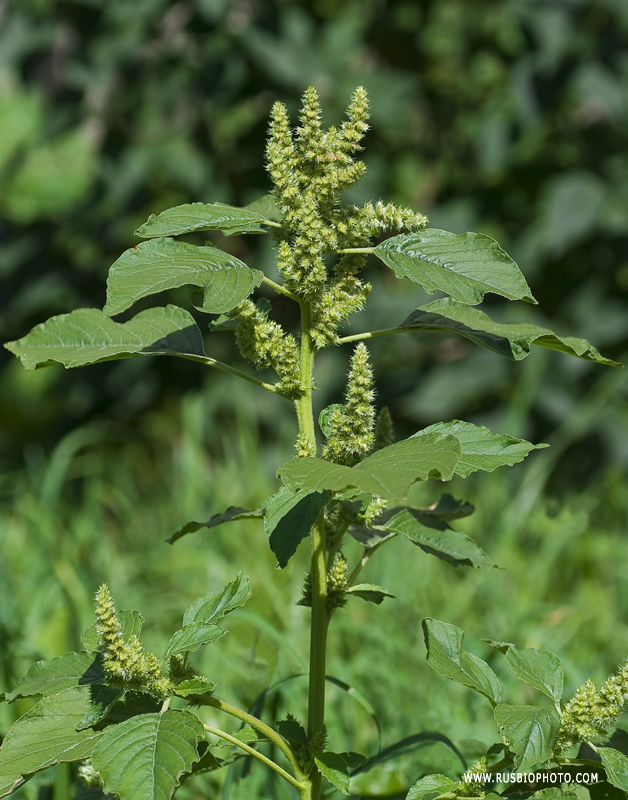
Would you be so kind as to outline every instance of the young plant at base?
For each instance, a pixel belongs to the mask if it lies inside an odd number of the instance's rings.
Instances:
[[[388,409],[376,410],[374,382],[366,341],[383,335],[453,332],[514,361],[523,359],[534,343],[601,364],[613,364],[585,340],[560,337],[540,326],[497,324],[475,307],[488,291],[511,300],[535,301],[519,268],[493,240],[480,234],[455,234],[428,228],[424,215],[381,202],[360,207],[342,203],[342,193],[362,177],[365,165],[355,157],[367,128],[368,108],[365,90],[357,88],[340,127],[323,130],[317,92],[311,87],[304,94],[299,128],[292,130],[284,105],[273,105],[267,149],[267,168],[274,186],[270,213],[203,202],[180,206],[151,217],[136,233],[146,240],[123,254],[110,269],[105,309],[82,309],[50,319],[7,347],[30,369],[55,364],[76,367],[113,359],[172,354],[248,381],[293,406],[298,424],[296,456],[279,467],[281,486],[256,512],[231,508],[203,523],[188,523],[171,540],[243,517],[262,517],[271,549],[284,569],[303,539],[309,539],[311,559],[300,604],[310,609],[310,631],[308,717],[305,727],[290,715],[273,729],[260,719],[216,697],[213,681],[193,668],[194,652],[226,633],[216,622],[250,597],[248,578],[243,572],[224,588],[192,602],[163,654],[146,653],[140,641],[142,618],[137,611],[117,611],[105,586],[96,595],[96,625],[84,634],[82,651],[35,664],[5,700],[41,696],[32,709],[12,726],[0,750],[0,797],[10,794],[38,771],[65,761],[86,762],[81,773],[123,800],[171,797],[184,779],[228,763],[211,753],[208,735],[230,743],[240,755],[256,758],[290,785],[303,800],[318,800],[325,784],[349,795],[351,774],[368,770],[370,762],[360,754],[326,752],[325,700],[326,644],[330,622],[352,596],[377,604],[394,595],[381,586],[357,582],[370,559],[391,539],[402,536],[427,553],[454,564],[489,570],[494,564],[477,543],[448,524],[474,510],[446,494],[431,508],[413,508],[406,499],[415,481],[444,480],[519,462],[537,445],[461,421],[439,423],[396,443]],[[499,704],[499,681],[486,663],[463,651],[461,630],[433,620],[425,622],[429,663],[442,674],[480,691],[493,706],[502,735],[501,764],[521,768],[543,763],[583,763],[564,755],[575,742],[609,731],[626,697],[623,674],[598,690],[585,689],[561,711],[556,656],[499,644],[516,673],[553,698],[556,707],[540,709]],[[342,336],[342,325],[365,306],[371,288],[360,276],[370,254],[396,274],[446,296],[423,306],[390,328]],[[200,330],[190,312],[173,305],[151,308],[122,323],[112,319],[141,298],[187,284],[198,287],[192,302],[199,312],[224,316],[211,326],[210,339],[222,330],[233,330],[241,357],[265,373],[264,379],[207,355]],[[280,283],[216,248],[195,246],[170,237],[203,230],[220,230],[226,234],[267,233],[274,239]],[[317,353],[325,347],[352,344],[345,402],[323,409],[315,425],[312,398]],[[288,332],[273,317],[268,302],[249,299],[262,283],[298,305],[301,329]],[[481,785],[468,775],[457,782],[442,776],[425,777],[408,792],[409,800],[436,793],[462,797]],[[236,718],[251,735],[233,734],[205,722],[203,706]],[[599,749],[608,779],[618,786],[619,752]],[[363,545],[362,558],[350,565],[342,548],[348,536]],[[495,768],[493,750],[473,766],[473,775]],[[388,231],[397,234],[376,245],[375,240]],[[272,759],[263,749],[272,743]]]

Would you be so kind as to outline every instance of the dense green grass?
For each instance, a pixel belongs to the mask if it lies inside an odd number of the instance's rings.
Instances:
[[[80,633],[93,622],[91,598],[99,583],[107,581],[119,607],[138,608],[144,615],[146,644],[158,650],[178,625],[184,608],[197,596],[220,588],[242,568],[252,576],[253,600],[226,620],[231,634],[199,654],[199,661],[218,684],[218,696],[249,708],[265,688],[307,669],[308,611],[296,605],[308,557],[305,543],[285,571],[278,571],[258,521],[234,523],[187,537],[171,547],[164,539],[189,519],[203,520],[233,504],[254,509],[276,487],[275,468],[291,454],[292,421],[289,414],[277,414],[277,400],[225,381],[217,381],[211,390],[185,396],[178,408],[155,411],[140,430],[104,424],[79,429],[62,440],[51,455],[29,451],[23,472],[3,478],[0,512],[3,564],[0,586],[1,690],[7,689],[36,659],[50,658],[79,646]],[[403,541],[392,541],[369,565],[363,579],[387,586],[398,598],[376,606],[354,599],[333,618],[328,672],[360,694],[330,684],[330,748],[370,753],[424,731],[440,732],[454,740],[469,759],[497,736],[488,706],[477,695],[434,674],[426,663],[420,620],[429,615],[461,626],[467,633],[466,646],[489,660],[504,682],[506,701],[524,703],[532,691],[510,679],[503,659],[480,642],[483,637],[554,650],[564,662],[568,692],[589,677],[599,681],[625,657],[628,637],[628,547],[623,534],[628,509],[624,476],[609,469],[584,491],[560,499],[542,497],[552,465],[594,413],[607,413],[617,403],[611,379],[606,377],[553,436],[555,449],[535,452],[524,465],[446,487],[476,504],[477,512],[459,525],[474,537],[502,568],[485,573],[452,568]],[[444,745],[420,741],[391,764],[378,767],[365,778],[367,787],[402,791],[428,768],[455,774],[461,765]],[[208,797],[221,786],[226,798],[290,797],[268,781],[256,764],[244,782],[233,782],[241,768],[197,780],[181,797]],[[267,692],[262,714],[272,722],[289,711],[304,716],[305,678],[293,677]],[[0,706],[0,731],[4,733],[28,703]],[[271,442],[261,440],[254,419],[279,421],[279,430]],[[65,784],[67,773],[60,769],[54,800],[74,797]],[[431,502],[443,486],[416,487],[416,498]],[[36,797],[37,780],[21,792],[29,800]],[[519,425],[515,404],[510,407],[510,424]]]

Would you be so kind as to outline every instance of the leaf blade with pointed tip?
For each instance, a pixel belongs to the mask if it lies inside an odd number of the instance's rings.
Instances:
[[[209,594],[199,598],[192,603],[185,612],[183,620],[184,626],[199,623],[209,624],[215,622],[228,613],[245,604],[251,596],[250,584],[248,576],[245,572],[240,571],[234,580],[225,586],[223,590]]]
[[[220,203],[207,204],[199,202],[169,208],[157,215],[151,215],[147,221],[135,231],[136,235],[143,238],[150,238],[179,235],[191,232],[205,230],[218,230],[226,232],[236,229],[240,232],[261,233],[265,232],[268,226],[277,227],[277,223],[252,210],[232,206]]]
[[[164,659],[179,654],[193,652],[199,649],[202,645],[213,642],[220,638],[227,633],[225,630],[215,625],[196,622],[184,626],[173,634],[168,644],[164,655]]]
[[[426,794],[433,793],[437,793],[441,795],[451,791],[455,788],[456,782],[450,778],[439,774],[433,774],[424,777],[411,786],[405,800],[423,800]]]
[[[7,702],[12,702],[20,698],[38,695],[49,696],[79,685],[88,685],[97,684],[105,680],[105,675],[101,660],[94,656],[93,652],[70,652],[50,660],[36,662],[27,672],[12,691],[6,694]]]
[[[464,636],[463,630],[454,625],[430,618],[423,620],[423,626],[428,654],[427,660],[431,667],[439,674],[474,689],[489,699],[493,705],[499,702],[501,687],[496,675],[486,662],[461,648]]]
[[[370,584],[357,584],[348,588],[345,593],[349,595],[354,595],[366,601],[380,605],[386,597],[395,598],[395,595],[390,592],[380,585]]]
[[[560,703],[562,697],[564,682],[564,673],[560,660],[554,653],[530,648],[519,649],[511,645],[506,652],[506,660],[515,673],[522,681],[544,693],[556,703]]]
[[[460,444],[454,436],[427,435],[420,439],[407,439],[377,451],[354,467],[348,467],[315,458],[294,459],[282,465],[278,472],[285,484],[294,490],[319,491],[325,490],[340,491],[350,487],[388,499],[404,499],[411,485],[416,481],[434,477],[444,480],[450,479],[460,458]]]
[[[4,345],[13,353],[18,356],[27,370],[59,363],[67,368],[71,368],[135,356],[167,354],[191,357],[206,358],[200,331],[190,314],[177,306],[170,305],[159,308],[152,308],[141,312],[126,323],[116,323],[97,309],[81,309],[54,317],[32,329],[24,338]]]
[[[407,317],[399,327],[400,330],[407,329],[427,332],[457,334],[477,344],[482,347],[512,360],[518,361],[528,356],[533,345],[544,347],[600,364],[612,366],[621,366],[618,362],[605,358],[587,340],[574,337],[560,337],[551,330],[532,324],[497,323],[481,310],[448,298],[442,298],[419,308]]]
[[[466,565],[485,571],[494,568],[495,564],[470,536],[453,529],[443,520],[417,509],[405,508],[400,511],[377,527],[390,532],[400,534],[427,552],[456,566]]]
[[[325,752],[314,759],[320,771],[329,782],[342,793],[346,795],[350,795],[350,778],[347,764],[340,754],[329,752]]]
[[[238,259],[217,248],[201,247],[167,238],[159,238],[142,243],[124,252],[111,267],[107,281],[107,301],[102,313],[112,317],[127,309],[139,299],[165,290],[187,285],[192,285],[204,288],[202,309],[210,313],[222,313],[232,309],[262,283],[263,274],[258,270],[253,270]]]
[[[227,522],[245,519],[262,518],[265,512],[264,509],[257,509],[250,511],[237,507],[230,507],[223,513],[214,515],[205,523],[193,522],[188,523],[172,535],[167,541],[172,544],[185,535],[197,532],[205,528],[211,529]]]
[[[612,748],[604,747],[599,747],[597,752],[601,759],[605,770],[608,782],[625,792],[628,792],[628,758],[620,752]]]
[[[561,722],[558,712],[552,707],[543,708],[532,706],[520,705],[500,704],[495,707],[494,713],[496,721],[502,735],[508,743],[511,750],[516,754],[515,765],[519,770],[524,771],[530,769],[537,764],[546,761],[552,757],[554,744]]]
[[[142,628],[145,619],[139,611],[132,609],[117,610],[116,614],[120,623],[123,638],[127,641],[134,636],[139,638]],[[83,634],[81,638],[81,643],[85,649],[94,652],[98,650],[100,641],[100,635],[97,629],[97,623],[93,623]]]
[[[428,427],[411,438],[419,438],[425,435],[438,434],[454,436],[459,441],[461,448],[461,456],[455,468],[455,473],[465,478],[473,472],[480,470],[491,472],[498,467],[506,465],[511,466],[523,460],[532,450],[546,448],[547,444],[534,445],[524,440],[503,434],[495,434],[485,427],[458,420],[445,423],[437,423]]]
[[[426,229],[418,233],[395,236],[383,242],[374,249],[374,254],[395,272],[398,277],[406,277],[422,286],[429,294],[439,289],[459,302],[474,305],[479,304],[488,291],[513,300],[520,299],[536,303],[524,278],[517,265],[499,246],[494,240],[484,234],[472,233],[456,234],[435,229]]]
[[[283,569],[294,554],[301,541],[308,536],[320,513],[327,503],[331,495],[330,491],[312,492],[305,490],[295,492],[283,485],[269,500],[264,518],[264,525],[271,549],[277,558],[278,566]]]
[[[199,759],[198,744],[204,737],[204,729],[199,719],[188,711],[170,709],[162,713],[141,714],[108,729],[93,751],[92,760],[103,781],[105,791],[118,795],[121,800],[164,800],[171,797],[182,775],[190,770],[193,764]]]

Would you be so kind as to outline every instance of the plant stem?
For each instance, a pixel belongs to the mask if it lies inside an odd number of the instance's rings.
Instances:
[[[276,763],[245,743],[218,728],[203,723],[204,729],[209,733],[224,739],[262,762],[295,787],[301,792],[306,787],[301,783]]]
[[[415,329],[409,326],[406,328],[392,328],[373,331],[369,331],[344,337],[340,337],[337,341],[337,344],[343,344],[383,336],[415,330]]]
[[[272,384],[266,383],[243,371],[229,365],[207,356],[200,356],[184,354],[182,357],[213,367],[219,370],[243,379],[257,386],[273,393],[281,395],[281,392]]]
[[[301,298],[300,298],[282,285],[277,283],[268,277],[264,276],[262,282],[272,287],[276,291],[298,303],[301,304],[302,302]]]
[[[211,696],[207,698],[203,698],[203,705],[210,706],[230,715],[249,725],[263,735],[270,741],[277,746],[290,762],[297,775],[300,775],[300,769],[292,750],[284,738],[272,728],[256,717],[246,712],[215,697]]]
[[[348,248],[340,249],[333,252],[340,254],[372,254],[376,248],[372,247],[364,247],[362,248]]]
[[[325,715],[325,680],[327,635],[329,620],[327,605],[327,579],[324,516],[322,511],[310,533],[311,553],[310,575],[311,589],[310,667],[308,702],[308,736],[311,742],[322,733]],[[308,451],[316,455],[316,442],[312,403],[312,387],[315,350],[311,337],[312,311],[310,303],[303,302],[301,308],[301,379],[306,392],[295,403],[302,446],[307,445]],[[318,800],[320,796],[322,775],[315,766],[311,775],[311,800]]]

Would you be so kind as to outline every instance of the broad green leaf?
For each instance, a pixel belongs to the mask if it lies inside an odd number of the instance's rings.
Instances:
[[[381,604],[386,597],[395,598],[395,595],[391,593],[381,586],[373,584],[357,584],[347,589],[346,594],[357,596],[366,601],[377,604]]]
[[[460,458],[460,444],[454,436],[427,435],[408,439],[381,449],[354,467],[346,467],[315,458],[302,458],[289,461],[279,468],[278,473],[290,488],[312,492],[326,490],[341,491],[350,487],[388,499],[403,499],[414,482],[432,477],[447,480],[451,479]]]
[[[537,764],[547,761],[553,754],[553,748],[561,722],[559,715],[554,707],[539,708],[534,706],[501,704],[496,706],[494,713],[500,732],[505,738],[511,750],[516,754],[515,765],[521,771],[529,770]]]
[[[202,287],[203,292],[202,310],[212,313],[223,313],[232,309],[260,285],[263,275],[259,270],[253,270],[236,258],[219,249],[211,247],[201,247],[167,238],[158,238],[138,245],[124,252],[110,269],[107,281],[107,301],[102,313],[113,316],[129,308],[139,299],[165,290],[187,285]]]
[[[27,370],[57,364],[70,368],[134,356],[168,354],[194,358],[202,361],[206,359],[200,331],[191,315],[177,306],[170,305],[160,308],[152,308],[139,313],[126,323],[116,323],[97,309],[81,309],[51,318],[33,329],[22,339],[4,345],[13,353],[18,356]]]
[[[601,759],[605,770],[608,782],[625,792],[628,792],[628,758],[620,752],[612,748],[604,747],[599,747],[597,752]]]
[[[234,580],[228,584],[222,591],[209,594],[199,598],[192,603],[185,612],[183,620],[184,627],[195,623],[202,623],[207,624],[215,622],[223,616],[246,603],[251,596],[250,585],[248,575],[240,570]]]
[[[306,745],[307,741],[307,735],[305,730],[296,719],[287,719],[277,722],[277,731],[287,740],[302,745]]]
[[[447,298],[443,298],[423,306],[410,314],[399,327],[427,332],[458,334],[482,347],[514,360],[519,361],[529,355],[531,346],[537,345],[601,364],[619,366],[618,363],[604,357],[586,340],[573,337],[560,337],[550,330],[531,324],[511,324],[495,322],[480,310]]]
[[[22,717],[15,722],[7,734],[0,750],[0,797],[4,797],[23,783],[23,778],[57,763],[80,760],[90,757],[94,746],[104,734],[90,730],[77,731],[77,727],[90,708],[90,687],[74,687],[42,699]]]
[[[405,800],[422,800],[428,794],[434,794],[441,795],[452,791],[456,785],[455,781],[443,775],[437,774],[432,774],[422,778],[411,787],[406,796]]]
[[[428,655],[427,660],[431,667],[439,674],[474,689],[489,699],[493,705],[499,702],[501,691],[501,687],[496,675],[486,662],[462,649],[464,634],[462,630],[454,625],[431,618],[422,621]]]
[[[330,752],[326,752],[314,759],[321,773],[343,794],[350,795],[350,779],[347,764],[340,754]]]
[[[435,516],[417,509],[407,508],[405,509],[396,509],[394,515],[382,522],[376,520],[378,528],[400,534],[429,553],[449,562],[454,566],[468,565],[485,571],[495,567],[494,563],[470,536],[453,529],[444,521]]]
[[[271,549],[277,558],[279,568],[284,568],[302,540],[308,536],[320,513],[327,503],[331,495],[329,491],[318,492],[304,491],[295,492],[283,485],[279,491],[269,499],[264,520],[264,525]]]
[[[127,641],[134,636],[139,638],[144,620],[144,618],[140,612],[136,610],[126,609],[116,611],[116,614],[120,623],[123,637]],[[85,649],[94,652],[98,650],[100,641],[100,635],[97,630],[97,624],[95,623],[84,632],[81,638],[81,643]]]
[[[189,652],[195,652],[202,645],[213,642],[225,635],[226,631],[215,625],[196,622],[184,626],[171,637],[164,654],[164,659],[174,655]]]
[[[277,227],[277,223],[254,211],[219,203],[206,204],[199,202],[177,206],[167,209],[158,215],[150,215],[148,221],[135,231],[136,235],[143,238],[148,238],[178,235],[195,231],[208,230],[219,230],[225,232],[236,229],[240,232],[263,233],[268,226]]]
[[[336,403],[328,406],[320,412],[318,422],[321,429],[325,437],[329,437],[333,431],[331,422],[334,412],[340,411],[344,411],[345,409],[344,405]]]
[[[561,790],[563,789],[553,787],[541,790],[534,793],[528,800],[571,800],[578,797],[576,792],[569,790]]]
[[[53,695],[71,687],[84,686],[101,683],[105,678],[101,659],[90,652],[70,652],[51,660],[36,662],[28,671],[14,689],[6,695],[7,702],[12,702],[20,698],[41,694],[45,696]]]
[[[524,440],[503,434],[495,434],[485,427],[478,426],[471,423],[458,420],[445,423],[437,423],[428,427],[411,438],[420,438],[426,435],[438,434],[454,436],[459,441],[461,449],[461,456],[455,468],[455,473],[465,478],[474,471],[481,470],[489,473],[500,466],[507,465],[511,466],[523,460],[531,450],[546,448],[547,444],[534,445]]]
[[[229,507],[224,513],[213,515],[208,521],[203,523],[195,522],[188,523],[172,535],[167,541],[172,544],[187,534],[195,533],[205,528],[213,528],[227,522],[245,519],[262,518],[265,512],[263,508],[250,511],[236,507]]]
[[[395,236],[375,247],[374,253],[401,278],[406,277],[419,284],[430,294],[439,289],[455,300],[472,305],[479,304],[488,291],[513,300],[520,299],[536,303],[524,278],[517,265],[499,246],[494,240],[484,234],[472,233],[457,234],[435,229],[426,229],[418,233]]]
[[[506,653],[506,660],[519,678],[526,683],[542,692],[552,699],[555,703],[559,703],[562,697],[564,681],[564,672],[559,659],[554,653],[530,648],[521,649],[511,646]]]
[[[198,744],[204,737],[203,725],[195,715],[185,710],[168,710],[163,713],[146,714],[135,717],[108,729],[94,749],[92,760],[103,781],[105,791],[117,794],[121,800],[166,800],[172,796],[181,776],[190,770],[195,761],[199,759]]]
[[[176,686],[175,695],[182,697],[187,697],[191,695],[198,695],[209,694],[214,691],[216,684],[207,678],[201,676],[197,676],[193,679],[183,681]]]

